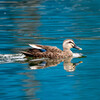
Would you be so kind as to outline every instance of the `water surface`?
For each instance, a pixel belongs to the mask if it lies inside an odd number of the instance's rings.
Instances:
[[[98,0],[12,0],[2,0],[0,3],[0,54],[14,54],[19,54],[19,51],[29,47],[28,44],[38,44],[56,46],[62,50],[62,44],[63,40],[70,38],[74,40],[77,45],[83,48],[83,51],[78,51],[72,48],[72,52],[81,53],[88,57],[83,58],[76,58],[72,59],[70,63],[66,63],[71,65],[79,62],[80,64],[75,67],[72,71],[65,70],[63,62],[55,64],[44,68],[32,69],[33,63],[30,63],[22,61],[18,62],[19,61],[13,61],[5,58],[0,65],[0,96],[1,100],[39,100],[59,100],[63,99],[74,100],[89,100],[87,99],[96,100],[100,100],[100,61],[99,63],[100,55],[100,1]],[[45,60],[44,62],[40,62],[45,65]]]

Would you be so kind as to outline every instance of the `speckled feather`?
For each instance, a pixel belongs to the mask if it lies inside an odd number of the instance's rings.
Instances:
[[[46,50],[46,52],[41,52],[39,49],[31,48],[25,51],[23,51],[21,52],[27,56],[33,57],[37,57],[42,58],[42,57],[49,58],[64,58],[66,54],[66,56],[71,56],[67,54],[61,50],[56,47],[50,46],[36,45],[37,46],[42,48]]]
[[[64,58],[68,57],[73,56],[73,54],[71,50],[70,49],[74,47],[75,48],[74,46],[76,46],[73,40],[69,39],[65,40],[64,39],[63,46],[63,51],[58,48],[53,46],[49,46],[39,45],[29,44],[32,48],[25,50],[27,51],[22,51],[23,54],[29,57],[44,58],[42,57],[47,58]],[[77,45],[77,49],[81,49],[78,47]]]

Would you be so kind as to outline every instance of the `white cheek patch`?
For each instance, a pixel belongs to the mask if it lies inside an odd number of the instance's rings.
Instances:
[[[74,45],[75,44],[71,44],[73,48]]]
[[[68,44],[69,41],[66,41],[62,44],[64,45]]]
[[[63,45],[64,47],[67,46],[67,48],[73,48],[75,44],[74,45],[74,41],[69,39],[69,40],[64,41]]]

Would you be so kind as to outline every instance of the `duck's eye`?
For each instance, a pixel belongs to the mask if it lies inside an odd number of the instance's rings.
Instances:
[[[74,43],[70,41],[69,41],[68,43]]]

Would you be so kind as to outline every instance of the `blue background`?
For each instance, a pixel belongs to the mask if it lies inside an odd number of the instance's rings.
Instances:
[[[77,66],[75,72],[66,72],[63,67],[63,62],[54,67],[49,67],[44,69],[32,70],[29,67],[28,63],[21,63],[17,62],[3,63],[0,64],[0,99],[3,100],[89,100],[87,99],[94,100],[100,100],[100,0],[1,0],[0,3],[0,54],[15,54],[22,49],[29,47],[28,44],[38,44],[56,46],[62,50],[62,46],[63,40],[70,38],[74,40],[77,45],[83,48],[82,52],[72,49],[73,52],[80,52],[87,56],[86,58],[76,58],[72,60],[72,62],[83,61],[83,63]]]

